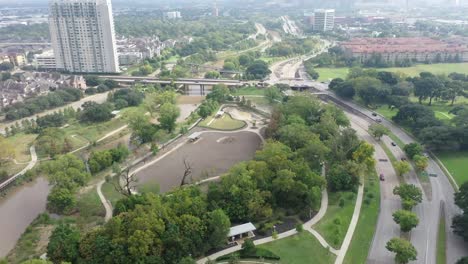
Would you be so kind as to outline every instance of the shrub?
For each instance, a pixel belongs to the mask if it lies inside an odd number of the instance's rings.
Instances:
[[[304,230],[303,227],[302,223],[298,223],[297,225],[296,223],[296,231],[300,233],[301,232]]]
[[[345,204],[345,201],[342,197],[339,202],[339,205],[342,209],[343,208]]]

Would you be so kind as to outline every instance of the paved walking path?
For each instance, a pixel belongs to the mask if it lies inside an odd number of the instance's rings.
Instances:
[[[106,199],[102,192],[102,186],[105,182],[105,180],[101,180],[97,185],[97,192],[102,203],[104,207],[106,212],[105,215],[105,222],[109,221],[112,217],[112,211],[113,211],[111,203]]]
[[[350,244],[356,227],[359,219],[361,207],[362,205],[363,196],[364,184],[360,185],[358,191],[358,195],[355,206],[354,212],[344,240],[342,244],[334,264],[342,264]]]
[[[8,179],[2,183],[0,185],[0,190],[7,186],[12,182],[14,181],[19,177],[35,166],[38,160],[34,144],[33,146],[30,147],[31,160],[25,168],[18,173]]]

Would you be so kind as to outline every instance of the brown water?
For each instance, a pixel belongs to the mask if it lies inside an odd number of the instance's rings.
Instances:
[[[46,201],[50,188],[46,179],[41,177],[31,182],[19,187],[13,191],[8,193],[6,197],[0,198],[0,258],[5,257],[11,249],[13,249],[17,241],[21,235],[36,217],[46,209]]]

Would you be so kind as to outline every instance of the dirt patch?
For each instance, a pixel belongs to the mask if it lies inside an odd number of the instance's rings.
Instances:
[[[223,138],[223,139],[219,141],[219,143],[224,144],[234,144],[236,142],[236,138],[234,137],[227,137]]]
[[[180,185],[185,171],[184,163],[184,159],[192,166],[192,174],[186,183],[198,181],[207,178],[220,175],[224,173],[231,167],[239,162],[249,160],[253,158],[256,151],[260,148],[261,140],[259,136],[250,132],[223,133],[215,132],[203,133],[199,140],[193,143],[187,141],[184,145],[156,163],[137,173],[139,181],[138,185],[144,184],[159,183],[161,192],[166,192]],[[227,143],[220,143],[225,141]]]
[[[40,233],[40,237],[38,242],[36,246],[36,252],[41,253],[46,252],[48,243],[53,230],[54,230],[54,226],[52,225],[47,225],[49,226],[44,226],[38,227],[38,229]]]

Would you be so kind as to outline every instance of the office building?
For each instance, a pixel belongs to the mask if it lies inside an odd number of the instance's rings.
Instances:
[[[117,51],[116,49],[114,25],[110,0],[50,0],[49,13],[49,23],[52,45],[56,61],[57,69],[70,72],[103,73],[112,73],[119,72]]]
[[[52,50],[48,50],[46,51],[45,51],[41,54],[35,54],[34,56],[33,65],[37,68],[35,69],[52,70],[56,70],[57,66],[55,56]]]
[[[335,10],[333,9],[316,9],[314,12],[314,30],[317,31],[329,31],[333,30],[334,26]]]

